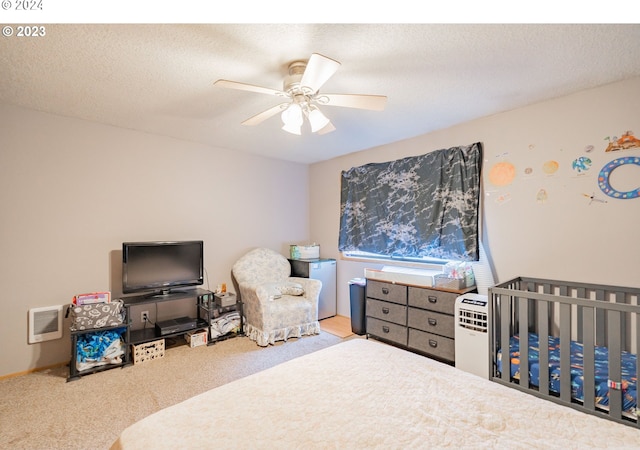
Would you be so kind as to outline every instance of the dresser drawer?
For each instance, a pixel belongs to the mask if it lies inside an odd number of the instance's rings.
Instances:
[[[399,344],[406,347],[407,343],[407,328],[403,326],[396,324],[384,321],[371,317],[367,317],[366,330],[368,334]]]
[[[367,280],[366,287],[366,296],[373,298],[401,304],[407,304],[407,286],[371,280]]]
[[[409,329],[408,336],[408,346],[413,349],[418,350],[427,354],[432,355],[443,360],[451,362],[455,361],[455,344],[453,339],[414,329]]]
[[[409,287],[408,294],[408,305],[420,308],[427,309],[447,314],[454,315],[455,301],[459,294],[423,288]]]
[[[367,298],[366,303],[366,315],[368,316],[406,326],[407,322],[407,307],[403,305]]]
[[[413,328],[451,338],[453,339],[455,330],[454,325],[454,317],[449,315],[422,309],[413,308],[409,308],[408,317],[408,326]]]

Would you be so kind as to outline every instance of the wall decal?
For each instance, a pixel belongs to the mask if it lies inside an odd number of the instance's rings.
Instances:
[[[498,196],[495,200],[496,203],[498,204],[502,204],[507,202],[511,200],[511,195],[510,193],[506,193],[504,194],[498,195]]]
[[[578,173],[579,174],[581,174],[587,171],[591,168],[592,163],[591,159],[587,157],[582,156],[577,158],[572,162],[572,169]]]
[[[584,150],[587,153],[589,153],[593,151],[594,150],[594,146],[592,145],[587,145]]]
[[[513,179],[515,178],[516,170],[514,165],[508,162],[500,162],[495,164],[490,170],[488,176],[489,180],[493,185],[498,186],[506,186],[512,183]]]
[[[543,171],[548,175],[552,175],[556,173],[559,167],[559,163],[558,162],[553,160],[549,160],[543,164]]]
[[[605,194],[613,198],[622,199],[640,198],[640,187],[631,191],[621,192],[613,188],[610,184],[609,178],[611,174],[611,172],[622,165],[631,164],[640,165],[640,157],[627,157],[614,159],[605,165],[601,170],[598,176],[598,185]]]
[[[608,137],[604,138],[610,142],[605,150],[605,152],[624,150],[635,148],[640,148],[640,140],[634,136],[632,131],[626,131],[620,138],[614,137]]]
[[[595,193],[594,193],[590,195],[588,194],[581,194],[585,197],[590,199],[589,204],[590,205],[594,202],[603,203],[607,203],[607,201],[602,199],[598,198],[595,197]]]
[[[537,194],[536,197],[536,202],[539,203],[543,203],[548,199],[548,195],[546,190],[544,189],[540,189]]]

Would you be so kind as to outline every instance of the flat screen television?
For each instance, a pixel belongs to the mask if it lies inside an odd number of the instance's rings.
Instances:
[[[168,294],[182,287],[203,285],[203,241],[173,241],[157,242],[123,242],[122,247],[122,281],[123,293],[137,293],[146,292],[154,294]]]

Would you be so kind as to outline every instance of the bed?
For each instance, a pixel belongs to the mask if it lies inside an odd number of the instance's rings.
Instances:
[[[491,306],[492,352],[491,359],[493,370],[492,380],[575,409],[638,428],[637,379],[638,370],[637,349],[640,345],[638,330],[640,289],[520,277],[490,288]],[[505,358],[503,349],[508,349],[509,358]]]
[[[111,450],[128,450],[148,448],[333,448],[346,449],[379,448],[545,448],[640,448],[640,435],[638,430],[582,413],[501,385],[417,354],[375,340],[356,337],[216,388],[153,414],[126,428],[112,446]]]

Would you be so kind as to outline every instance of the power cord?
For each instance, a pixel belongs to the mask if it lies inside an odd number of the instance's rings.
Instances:
[[[210,286],[208,272],[206,268],[206,266],[204,269],[207,282],[207,290],[210,291]]]
[[[148,313],[146,313],[143,317],[144,327],[142,328],[146,329],[147,328],[147,324],[150,324],[152,327],[155,326],[155,322],[153,322],[151,321]],[[157,314],[157,303],[156,306],[156,316]]]

